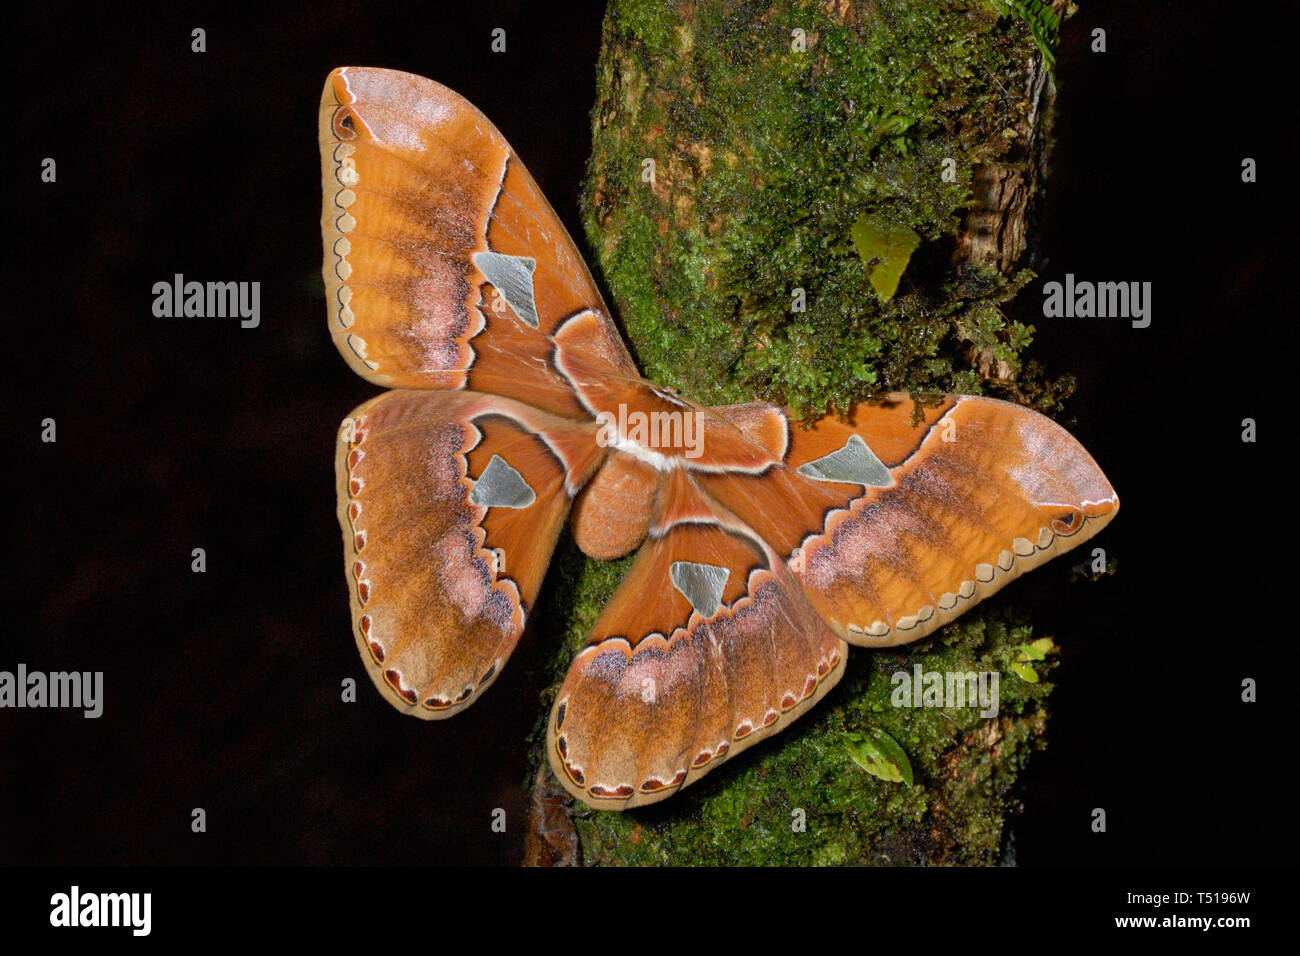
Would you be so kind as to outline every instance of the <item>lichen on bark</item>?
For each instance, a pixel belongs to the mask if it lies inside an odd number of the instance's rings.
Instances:
[[[1033,32],[1003,4],[930,0],[777,2],[612,0],[606,15],[582,216],[597,268],[645,375],[708,404],[770,399],[808,417],[882,391],[992,393],[1052,413],[1071,386],[1067,377],[1051,382],[1023,358],[1033,329],[1007,318],[1002,308],[1028,280],[1034,211],[1044,172],[1054,90]],[[1013,674],[1018,647],[1032,638],[1029,623],[1001,599],[965,616],[919,644],[883,652],[852,652],[842,685],[782,735],[743,754],[665,803],[624,814],[569,807],[577,858],[586,863],[991,863],[999,860],[1012,787],[1031,750],[1043,741],[1050,682],[1028,683]],[[552,666],[553,692],[627,565],[586,561],[566,538],[534,619],[563,637]],[[998,717],[985,719],[973,708],[915,709],[890,706],[891,674],[918,663],[927,671],[999,671],[1002,702]],[[921,240],[887,302],[871,285],[871,265],[854,246],[853,228],[864,217],[913,230]],[[850,759],[844,734],[880,726],[906,750],[916,776],[912,787],[871,777]],[[548,779],[540,722],[533,735],[541,785]],[[801,288],[807,310],[791,309]]]

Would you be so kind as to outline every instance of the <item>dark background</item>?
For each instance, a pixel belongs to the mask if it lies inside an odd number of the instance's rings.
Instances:
[[[0,668],[104,670],[104,717],[87,721],[74,711],[0,711],[0,864],[344,863],[515,863],[521,855],[528,769],[522,745],[539,711],[541,650],[528,634],[492,692],[451,723],[401,720],[365,680],[351,637],[334,502],[333,449],[337,422],[376,390],[349,371],[329,341],[321,293],[316,109],[326,72],[340,64],[388,66],[435,78],[473,101],[512,142],[575,237],[603,4],[486,3],[322,4],[243,17],[212,3],[116,15],[76,8],[21,11],[8,30],[21,49],[8,71],[6,342],[7,510],[17,526],[4,563],[5,627]],[[1058,140],[1044,225],[1042,279],[1022,294],[1016,313],[1039,327],[1033,357],[1080,378],[1068,422],[1120,491],[1123,513],[1096,542],[1118,561],[1118,575],[1092,586],[1069,583],[1071,559],[1052,563],[1008,591],[1063,648],[1051,704],[1050,749],[1032,758],[1014,831],[1019,864],[1234,864],[1282,862],[1295,842],[1286,775],[1291,731],[1283,706],[1295,673],[1290,512],[1282,497],[1294,479],[1277,452],[1294,423],[1281,395],[1295,312],[1280,275],[1293,267],[1293,108],[1273,76],[1286,61],[1282,29],[1224,8],[1087,3],[1066,26],[1058,58]],[[1041,319],[1041,283],[1069,272],[1082,279],[1153,282],[1154,322]],[[236,319],[155,319],[151,287],[180,271],[190,280],[260,280],[262,326],[245,331]],[[502,836],[487,828],[492,807],[506,808],[511,826]],[[1239,701],[1244,676],[1260,680],[1260,703]],[[1244,416],[1259,420],[1259,444],[1239,441]],[[1259,183],[1240,183],[1242,157],[1259,161]],[[489,53],[489,32],[507,29],[508,54]],[[358,678],[358,702],[340,703],[340,680]],[[1109,833],[1089,831],[1091,808],[1107,809]],[[1090,31],[1107,28],[1108,53],[1089,52]],[[57,184],[39,182],[43,157],[57,159]],[[190,832],[191,808],[207,810],[207,834]],[[206,548],[208,572],[191,573],[191,548]],[[190,29],[206,29],[208,52],[190,52]],[[57,419],[57,444],[39,441],[44,417]]]

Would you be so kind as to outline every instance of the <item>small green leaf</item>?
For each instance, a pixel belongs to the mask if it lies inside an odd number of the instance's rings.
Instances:
[[[866,733],[852,732],[845,733],[846,748],[853,762],[870,774],[880,779],[891,782],[902,782],[911,787],[913,783],[913,773],[907,755],[898,743],[880,728],[871,728]]]
[[[1023,663],[1029,661],[1040,661],[1045,660],[1047,654],[1054,652],[1058,649],[1050,637],[1044,637],[1027,644],[1016,645],[1014,649],[1018,652],[1017,661]]]
[[[881,215],[863,215],[857,220],[851,231],[854,247],[870,271],[869,277],[872,285],[883,301],[887,302],[891,300],[912,255],[921,242],[920,236],[907,226],[893,223]]]
[[[1025,681],[1029,683],[1037,683],[1039,679],[1036,672],[1028,663],[1018,662],[1011,665],[1012,672]]]
[[[1055,651],[1059,648],[1053,642],[1051,637],[1044,637],[1031,642],[1031,646],[1041,651],[1045,655]]]
[[[992,0],[994,8],[1001,14],[1009,14],[1017,17],[1026,23],[1048,69],[1054,68],[1054,51],[1059,41],[1059,16],[1049,7],[1045,7],[1040,0]]]

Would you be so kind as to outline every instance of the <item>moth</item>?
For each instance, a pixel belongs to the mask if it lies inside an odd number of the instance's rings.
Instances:
[[[396,71],[348,67],[329,74],[320,106],[325,283],[331,336],[353,371],[388,390],[351,411],[338,432],[336,470],[355,640],[368,674],[389,703],[404,713],[430,720],[449,718],[474,702],[501,672],[523,631],[565,520],[583,553],[602,560],[638,553],[566,677],[549,716],[547,753],[558,780],[594,808],[621,810],[662,800],[799,718],[827,694],[843,674],[849,645],[886,648],[924,638],[1020,574],[1094,536],[1118,511],[1118,498],[1092,456],[1063,428],[1036,412],[988,398],[952,394],[928,408],[899,393],[796,427],[785,409],[765,402],[706,408],[641,377],[578,250],[522,162],[493,125],[464,98],[431,80]]]

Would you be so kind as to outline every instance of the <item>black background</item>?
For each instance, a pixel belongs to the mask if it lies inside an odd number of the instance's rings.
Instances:
[[[345,64],[393,67],[436,78],[476,103],[516,148],[575,237],[603,4],[487,3],[321,4],[244,16],[210,3],[113,14],[75,8],[25,9],[9,28],[21,49],[8,71],[6,329],[9,547],[3,575],[8,622],[0,668],[104,670],[105,716],[85,721],[77,711],[0,711],[0,864],[252,864],[515,863],[520,858],[528,772],[521,744],[539,710],[541,653],[529,634],[487,697],[448,724],[400,719],[364,679],[351,638],[334,503],[333,442],[339,419],[377,391],[350,372],[329,343],[321,294],[316,108],[326,72]],[[1282,30],[1225,8],[1087,3],[1065,27],[1058,57],[1058,140],[1044,225],[1042,278],[1021,295],[1016,313],[1039,327],[1033,357],[1080,378],[1068,422],[1120,491],[1123,512],[1096,542],[1118,560],[1119,574],[1094,586],[1069,584],[1069,559],[1051,564],[1009,590],[1063,646],[1046,751],[1032,758],[1014,831],[1020,865],[1223,865],[1283,863],[1294,844],[1287,694],[1295,679],[1289,491],[1295,469],[1281,466],[1294,423],[1282,396],[1295,313],[1281,275],[1294,269],[1292,107],[1275,77],[1287,60]],[[1082,279],[1153,282],[1153,325],[1140,330],[1119,319],[1042,320],[1040,284],[1069,272]],[[191,280],[260,280],[262,326],[246,330],[234,319],[155,319],[151,286],[179,272]],[[489,53],[490,30],[507,28],[508,54]],[[358,678],[358,702],[339,703],[340,680]],[[1245,416],[1259,420],[1259,444],[1239,441]],[[1240,182],[1242,157],[1259,161],[1259,183]],[[1092,27],[1107,29],[1108,53],[1089,52]],[[1260,702],[1241,703],[1241,680],[1260,681]],[[504,836],[487,827],[494,806],[513,822]],[[1107,809],[1108,833],[1090,832],[1091,808]],[[207,834],[190,832],[191,808],[207,810]],[[58,183],[39,182],[45,156],[57,159]],[[190,573],[193,547],[206,548],[208,572]],[[57,444],[39,441],[44,417],[57,419]],[[190,52],[190,30],[207,30],[207,53]]]

